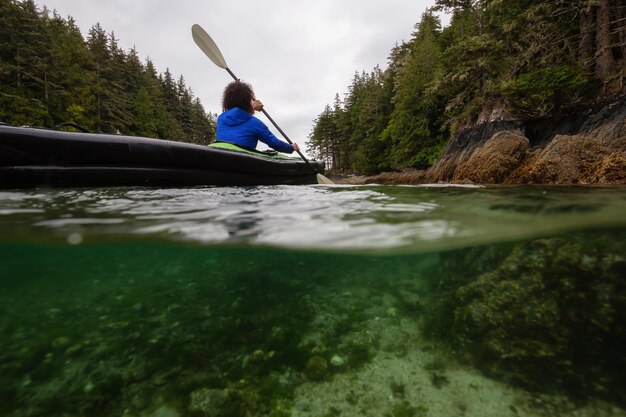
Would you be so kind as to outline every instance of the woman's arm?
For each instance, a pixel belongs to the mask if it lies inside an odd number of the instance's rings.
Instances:
[[[255,118],[258,122],[259,126],[258,133],[258,139],[273,149],[285,153],[293,153],[298,145],[294,143],[293,145],[287,143],[282,141],[275,136],[264,123],[259,120]]]

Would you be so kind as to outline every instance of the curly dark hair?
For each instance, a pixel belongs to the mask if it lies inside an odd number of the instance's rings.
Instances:
[[[247,83],[237,80],[239,81],[234,81],[228,84],[225,89],[223,94],[222,103],[223,111],[226,111],[236,107],[240,108],[252,114],[254,111],[252,107],[252,102],[254,99],[254,93],[252,87]]]

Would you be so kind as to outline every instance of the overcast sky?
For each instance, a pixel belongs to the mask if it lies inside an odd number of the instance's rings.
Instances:
[[[309,1],[277,0],[237,1],[227,0],[35,0],[41,9],[45,5],[51,10],[55,9],[62,17],[73,16],[84,37],[97,22],[109,33],[113,32],[124,50],[135,47],[141,59],[151,58],[160,74],[168,68],[177,79],[182,74],[195,96],[200,98],[207,112],[221,113],[221,96],[224,86],[232,80],[226,71],[215,66],[194,43],[191,34],[191,25],[200,24],[217,43],[230,68],[239,78],[252,84],[258,98],[262,100],[268,112],[294,142],[304,145],[314,120],[327,104],[332,104],[336,93],[345,94],[355,71],[371,71],[377,64],[386,69],[388,55],[394,45],[408,39],[427,8],[433,5],[435,0],[313,0]],[[259,118],[270,124],[261,113]]]

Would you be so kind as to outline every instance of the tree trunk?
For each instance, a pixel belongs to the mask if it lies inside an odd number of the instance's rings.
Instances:
[[[614,65],[614,61],[611,49],[610,24],[610,0],[599,0],[599,5],[597,17],[596,46],[597,53],[596,68],[596,75],[603,81],[608,77]]]
[[[47,71],[44,71],[44,80],[43,78],[44,84],[44,97],[46,105],[46,107],[49,111],[49,95],[48,76]]]
[[[616,0],[616,8],[617,12],[615,14],[617,19],[617,23],[616,25],[618,34],[619,48],[619,58],[621,61],[621,67],[623,68],[626,64],[626,0]]]
[[[18,47],[16,55],[16,82],[18,90],[20,89],[21,85],[21,66],[20,51]]]
[[[595,14],[595,9],[589,1],[586,1],[582,8],[580,16],[580,33],[581,35],[579,47],[579,61],[583,69],[591,71],[595,48],[594,42],[595,26],[596,19]]]

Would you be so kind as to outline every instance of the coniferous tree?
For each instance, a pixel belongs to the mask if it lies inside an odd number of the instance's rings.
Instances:
[[[326,163],[327,168],[336,169],[340,167],[339,163],[338,152],[336,148],[338,136],[336,116],[330,106],[326,105],[325,109],[317,118],[314,122],[314,127],[309,136],[309,140],[307,144],[308,149],[313,152],[315,158]]]
[[[390,143],[389,159],[392,165],[398,167],[414,166],[421,167],[433,162],[421,156],[421,151],[430,146],[437,145],[437,135],[439,128],[435,114],[440,109],[433,105],[433,94],[431,87],[442,70],[442,60],[438,37],[441,30],[439,19],[431,13],[425,13],[409,45],[409,49],[404,63],[397,71],[395,90],[393,101],[394,107],[387,127],[384,132],[384,139]]]
[[[392,49],[387,70],[370,73],[356,73],[338,109],[326,108],[315,121],[309,144],[312,151],[325,158],[332,154],[332,165],[341,170],[366,172],[387,167],[427,167],[441,154],[450,133],[477,122],[482,111],[502,107],[521,119],[530,119],[565,116],[609,100],[626,92],[626,0],[584,0],[578,1],[544,0],[437,0],[435,6],[423,16],[411,40]],[[440,29],[433,11],[446,11],[452,14],[450,26]],[[377,128],[386,121],[384,129]]]
[[[191,89],[177,87],[169,70],[160,77],[150,60],[143,65],[136,50],[124,51],[113,33],[109,34],[98,24],[92,27],[84,40],[72,17],[65,19],[45,8],[40,11],[32,0],[0,0],[0,122],[18,125],[34,125],[52,127],[64,122],[73,122],[92,130],[110,132],[206,143],[213,138],[215,128],[212,117],[207,115],[199,100],[194,99]]]

